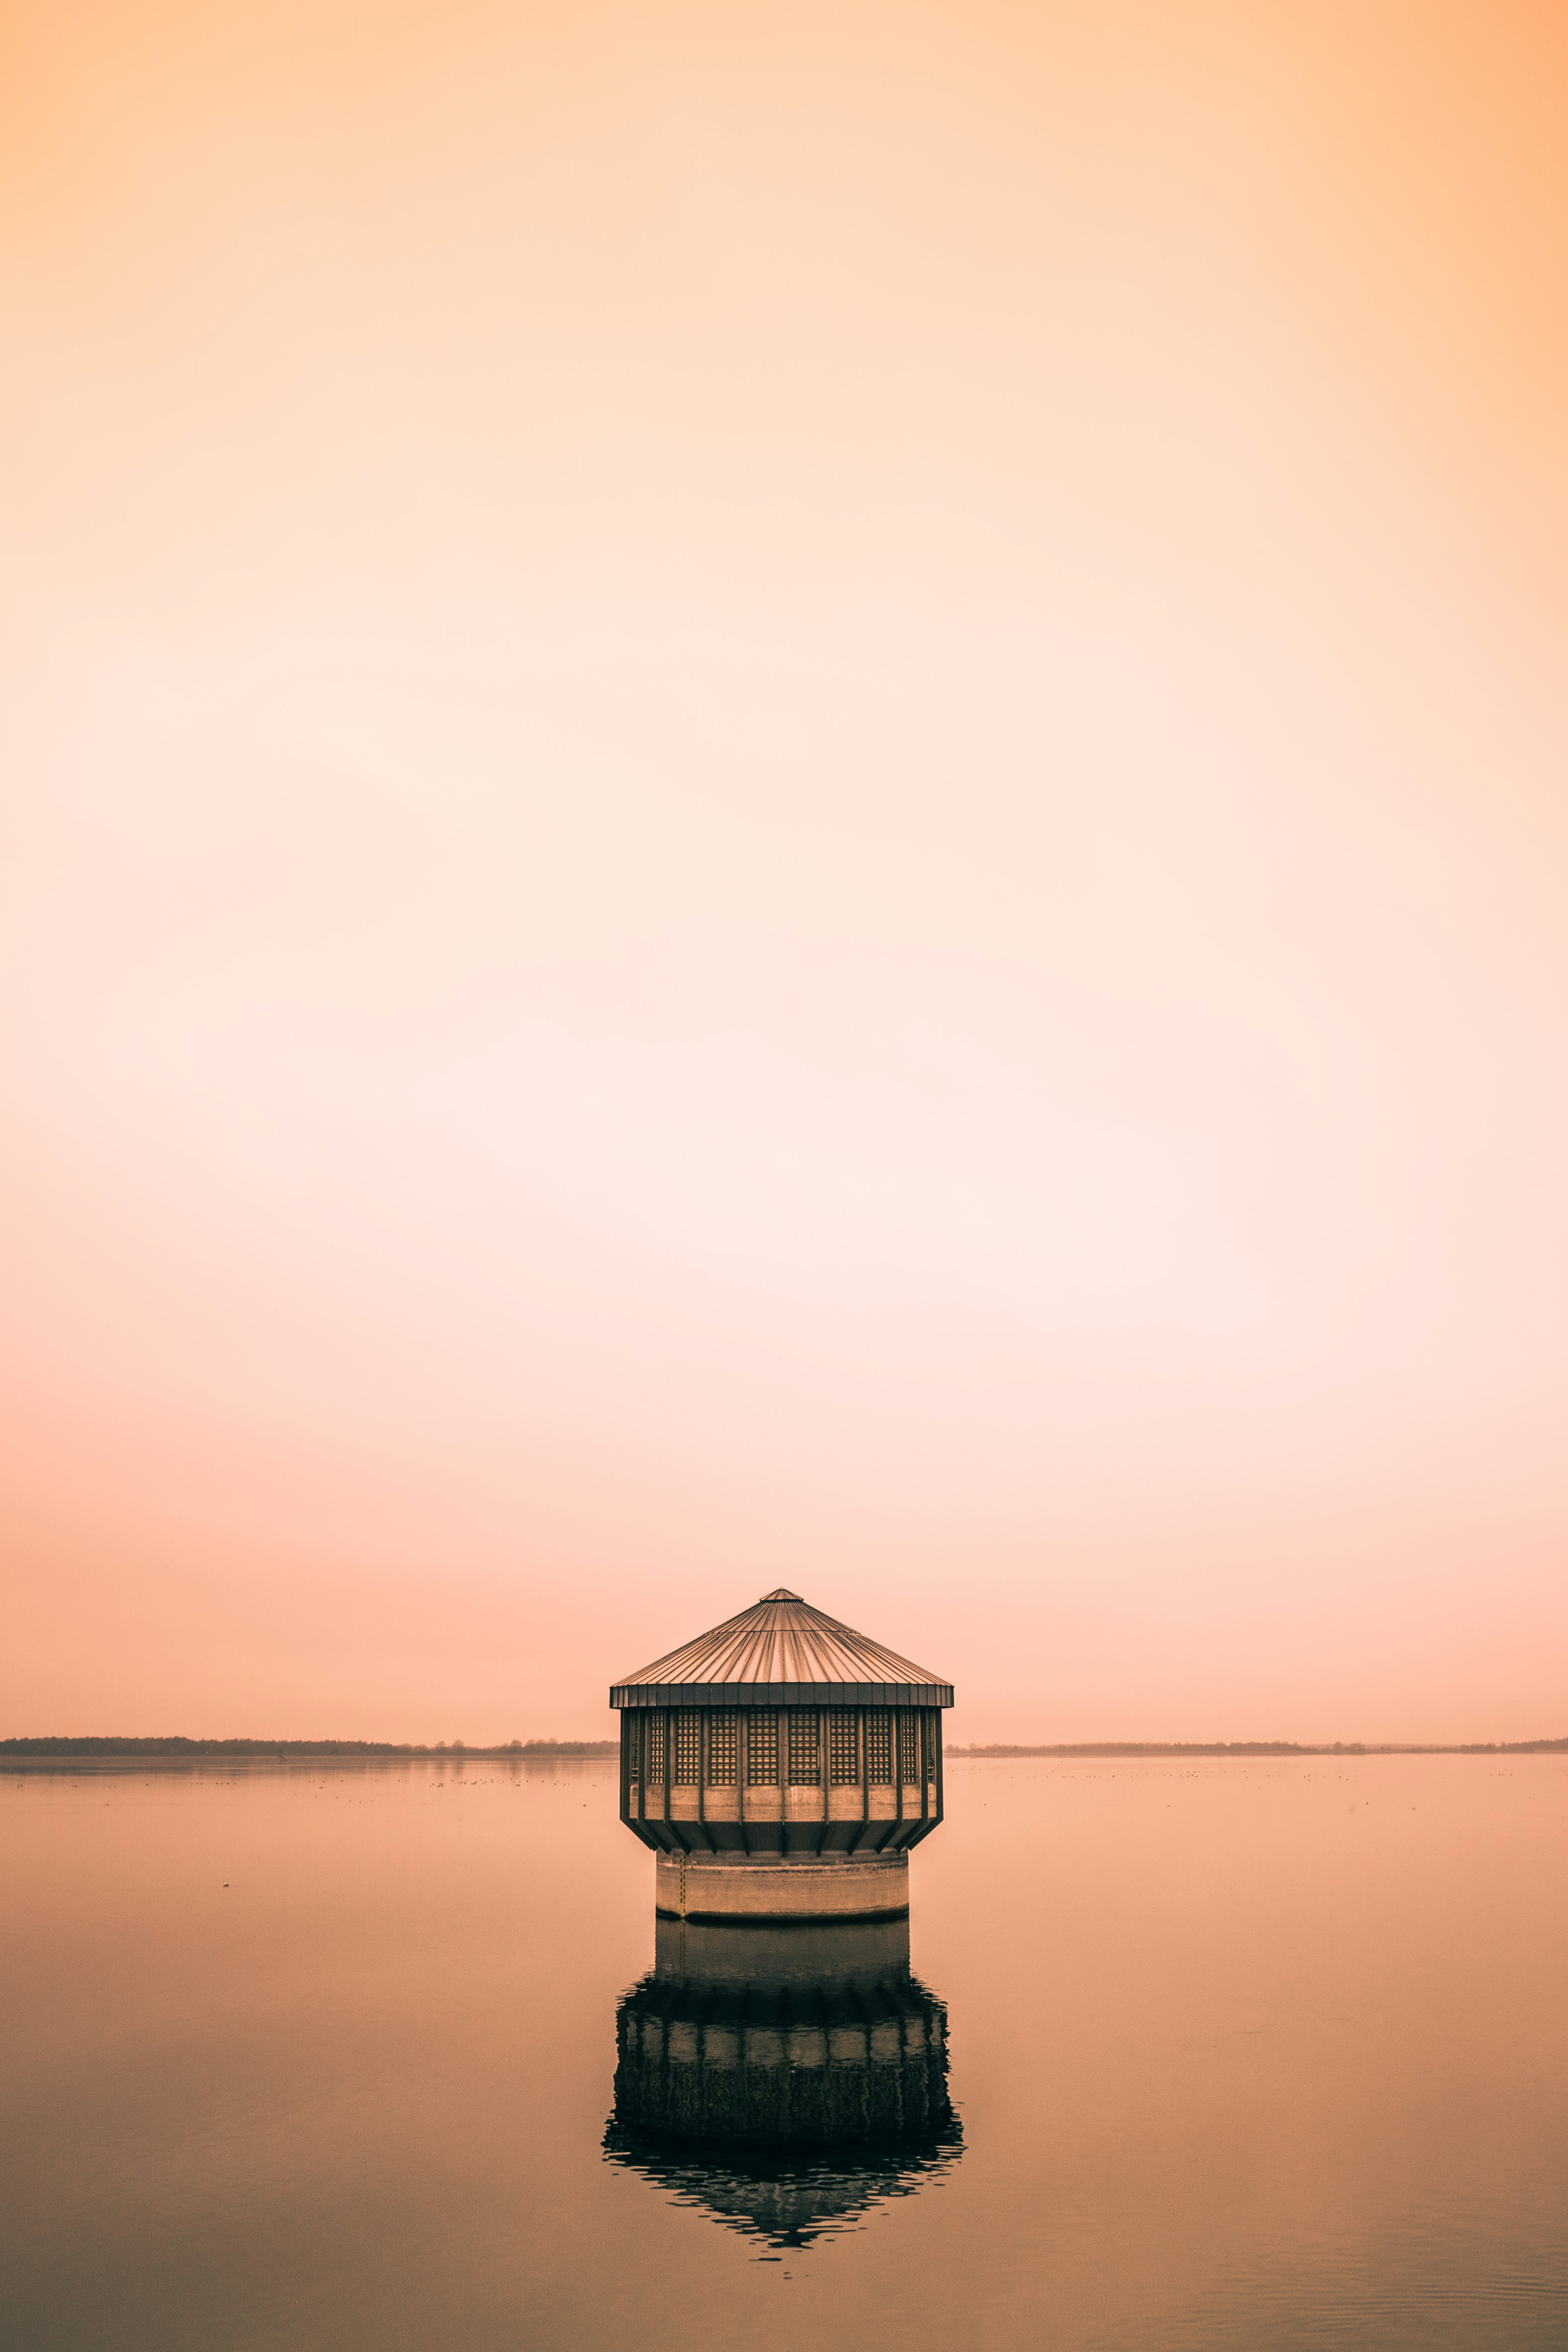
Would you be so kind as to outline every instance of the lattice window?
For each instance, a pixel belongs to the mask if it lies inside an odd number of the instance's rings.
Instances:
[[[792,1785],[818,1784],[820,1780],[820,1767],[818,1752],[818,1724],[816,1711],[790,1709],[789,1714],[789,1779]]]
[[[674,1723],[674,1783],[678,1785],[695,1785],[700,1779],[700,1715],[696,1709],[682,1709],[676,1712]]]
[[[639,1777],[641,1748],[641,1725],[637,1715],[628,1715],[626,1718],[625,1760],[628,1781],[635,1786]]]
[[[834,1709],[828,1714],[828,1748],[830,1781],[839,1785],[857,1782],[860,1777],[857,1716],[852,1709]]]
[[[889,1714],[885,1710],[870,1710],[866,1717],[866,1731],[868,1778],[872,1784],[887,1786],[892,1783],[892,1759]]]
[[[779,1780],[778,1728],[776,1714],[772,1711],[752,1715],[749,1725],[747,1748],[747,1781],[753,1785],[777,1785]]]
[[[647,1713],[645,1718],[647,1761],[646,1778],[649,1784],[661,1785],[665,1782],[666,1758],[665,1717],[661,1710]]]
[[[916,1783],[919,1778],[919,1717],[911,1711],[900,1710],[899,1720],[900,1748],[901,1775],[904,1784]]]
[[[733,1785],[737,1777],[737,1719],[733,1711],[715,1711],[710,1717],[709,1746],[709,1782],[713,1785]]]

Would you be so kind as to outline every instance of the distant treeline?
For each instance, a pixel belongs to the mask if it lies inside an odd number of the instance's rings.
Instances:
[[[1019,1745],[946,1746],[945,1755],[957,1758],[1187,1758],[1402,1755],[1501,1755],[1568,1753],[1568,1738],[1543,1738],[1521,1742],[1439,1745],[1349,1743],[1316,1746],[1281,1742],[1151,1743],[1110,1742],[1024,1746]]]
[[[426,1745],[339,1739],[203,1739],[174,1736],[162,1738],[108,1737],[13,1738],[0,1739],[0,1756],[39,1757],[216,1757],[235,1759],[322,1756],[371,1761],[437,1755],[489,1759],[548,1756],[616,1755],[619,1744],[614,1740],[560,1741],[552,1739],[514,1740],[497,1747],[470,1747],[460,1740]]]
[[[437,1756],[481,1759],[616,1756],[617,1740],[516,1739],[495,1747],[471,1747],[461,1741],[426,1744],[332,1739],[206,1739],[180,1737],[83,1737],[0,1738],[0,1758],[179,1758],[277,1759],[324,1757],[372,1761]],[[1356,1742],[1318,1746],[1279,1741],[1189,1743],[1127,1742],[947,1746],[943,1753],[952,1758],[1242,1758],[1394,1755],[1515,1755],[1568,1753],[1568,1738],[1521,1741],[1429,1745]]]

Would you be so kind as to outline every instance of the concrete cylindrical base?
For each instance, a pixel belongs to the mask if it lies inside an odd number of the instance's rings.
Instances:
[[[907,1913],[909,1903],[909,1862],[905,1853],[887,1854],[823,1856],[658,1855],[656,1863],[656,1908],[660,1916],[705,1922],[800,1919],[839,1920],[894,1916]]]

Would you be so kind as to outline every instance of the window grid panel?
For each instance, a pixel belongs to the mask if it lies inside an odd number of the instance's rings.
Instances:
[[[869,1711],[867,1719],[867,1750],[868,1780],[874,1785],[890,1785],[892,1779],[889,1718],[887,1710]]]
[[[753,1716],[750,1723],[747,1748],[747,1779],[750,1785],[777,1785],[779,1780],[778,1732],[776,1716],[769,1713]]]
[[[662,1712],[649,1713],[646,1720],[647,1779],[650,1784],[662,1785],[665,1780],[665,1721]]]
[[[641,1726],[637,1717],[633,1715],[626,1717],[627,1736],[626,1748],[626,1764],[628,1780],[635,1783],[639,1776],[641,1744]]]
[[[733,1785],[737,1778],[737,1725],[735,1713],[729,1711],[715,1711],[710,1718],[709,1780],[712,1785]]]
[[[837,1709],[830,1712],[828,1718],[828,1743],[830,1780],[836,1785],[854,1783],[859,1780],[858,1726],[855,1712],[846,1709]]]
[[[674,1730],[674,1784],[679,1785],[695,1785],[699,1780],[700,1760],[700,1716],[696,1709],[681,1709],[676,1713]]]
[[[789,1710],[789,1778],[791,1785],[815,1785],[820,1782],[817,1717],[816,1710]]]
[[[900,1748],[902,1780],[907,1784],[917,1781],[919,1773],[918,1717],[904,1710],[900,1717]]]

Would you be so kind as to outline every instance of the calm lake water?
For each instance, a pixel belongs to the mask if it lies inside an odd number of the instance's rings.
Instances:
[[[1568,1759],[951,1764],[946,1826],[914,1854],[909,1946],[885,1928],[742,1952],[654,1931],[651,1859],[620,1829],[607,1766],[15,1774],[0,1788],[5,2107],[0,2338],[21,2352],[468,2352],[817,2347],[1324,2347],[1564,2352],[1568,2316]]]

